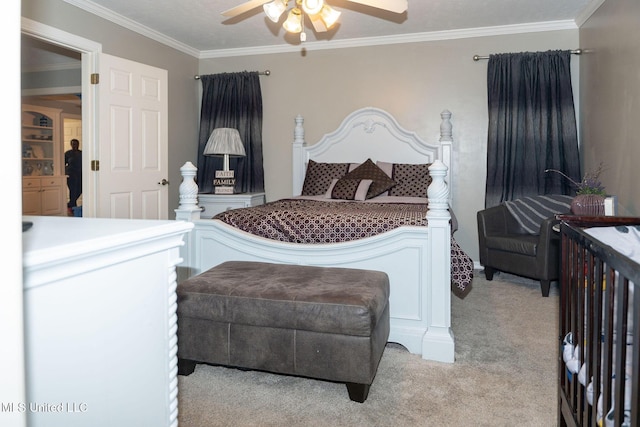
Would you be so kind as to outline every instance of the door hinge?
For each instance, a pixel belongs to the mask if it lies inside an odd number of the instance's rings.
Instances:
[[[91,170],[94,171],[99,171],[99,160],[92,160],[91,163]]]
[[[94,73],[92,74],[91,75],[91,84],[99,84],[99,73]]]

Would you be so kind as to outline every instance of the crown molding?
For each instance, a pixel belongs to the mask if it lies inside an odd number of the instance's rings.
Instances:
[[[89,0],[63,0],[63,1],[118,25],[142,35],[165,45],[192,56],[198,58],[200,54],[200,51],[139,23],[114,12]]]
[[[277,45],[246,48],[201,51],[199,58],[202,59],[280,53],[297,52],[303,48],[310,51],[317,50],[347,48],[435,41],[493,36],[561,30],[574,30],[578,28],[574,20],[563,20],[559,21],[542,22],[490,27],[485,27],[457,30],[451,30],[408,34],[394,35],[379,37],[357,38],[342,40],[308,42],[298,45]]]

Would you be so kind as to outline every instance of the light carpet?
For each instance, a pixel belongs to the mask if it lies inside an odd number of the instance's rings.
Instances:
[[[232,426],[548,426],[557,425],[557,392],[556,385],[558,333],[558,291],[553,287],[548,299],[541,296],[539,283],[502,273],[489,283],[481,272],[475,271],[472,290],[463,301],[452,295],[452,327],[456,340],[455,363],[449,364],[424,360],[396,344],[387,345],[367,400],[363,403],[350,402],[345,385],[341,384],[254,371],[246,371],[200,364],[190,376],[178,376],[179,426],[185,427]]]

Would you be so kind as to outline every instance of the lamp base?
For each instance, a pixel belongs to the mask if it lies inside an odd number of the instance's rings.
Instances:
[[[214,189],[214,194],[224,194],[228,195],[231,194],[235,194],[233,186],[216,186]]]
[[[216,170],[215,173],[215,177],[213,181],[214,189],[214,194],[234,194],[235,179],[233,170]]]

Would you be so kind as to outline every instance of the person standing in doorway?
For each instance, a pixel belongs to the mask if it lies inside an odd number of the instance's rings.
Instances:
[[[65,152],[65,173],[67,176],[67,184],[69,191],[68,214],[73,217],[73,208],[77,206],[77,200],[82,193],[82,152],[79,148],[79,143],[78,139],[73,139],[70,141],[71,149]]]

